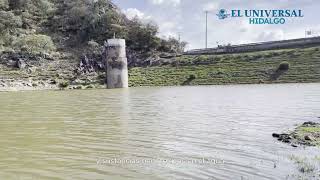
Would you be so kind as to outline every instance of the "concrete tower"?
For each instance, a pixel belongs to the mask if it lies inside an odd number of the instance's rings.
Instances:
[[[128,88],[128,70],[126,54],[126,47],[125,40],[123,39],[110,39],[107,41],[106,48],[106,64],[107,84],[107,88],[111,89],[116,88]]]

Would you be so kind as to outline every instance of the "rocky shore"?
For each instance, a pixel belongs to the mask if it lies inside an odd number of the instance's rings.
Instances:
[[[294,147],[298,147],[299,145],[310,146],[319,146],[320,148],[320,123],[314,122],[306,122],[301,125],[297,127],[292,131],[288,133],[280,133],[282,134],[274,133],[272,135],[273,137],[279,139],[277,140],[288,144],[289,144]]]
[[[105,88],[105,66],[103,52],[95,53],[85,53],[79,56],[75,56],[72,54],[65,53],[45,54],[36,54],[9,52],[0,52],[0,91],[20,91],[41,90],[82,89]],[[156,52],[153,54],[148,54],[142,55],[128,50],[128,65],[131,69],[136,66],[143,67],[147,67],[169,65],[174,61],[172,58],[179,56],[179,55],[172,53],[162,53]]]
[[[11,79],[7,80],[0,80],[0,92],[3,91],[21,91],[40,90],[48,90],[57,89],[59,88],[55,85],[51,84],[48,82],[42,82],[44,81],[38,82],[30,81],[18,80],[14,80]]]

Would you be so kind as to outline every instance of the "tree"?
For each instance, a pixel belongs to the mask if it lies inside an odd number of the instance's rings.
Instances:
[[[176,53],[182,53],[184,50],[187,44],[188,43],[183,41],[181,42],[178,40],[172,37],[168,37],[170,38],[168,40],[164,40],[164,38],[161,42],[161,45],[158,50],[160,51]]]
[[[14,44],[17,46],[16,50],[19,49],[27,50],[32,52],[45,51],[49,50],[48,47],[55,47],[50,37],[51,36],[63,46],[87,48],[89,49],[88,42],[91,41],[89,45],[99,46],[93,42],[102,45],[107,38],[112,38],[115,32],[117,38],[123,38],[127,40],[127,45],[129,49],[143,53],[150,51],[160,50],[173,52],[182,51],[185,45],[174,39],[163,40],[158,37],[158,28],[155,24],[149,23],[146,24],[139,21],[138,19],[130,20],[109,0],[0,0],[0,46],[12,48]],[[49,43],[43,49],[43,42]],[[48,36],[40,35],[47,34]]]
[[[51,37],[44,35],[39,34],[35,34],[33,35],[28,35],[20,38],[15,45],[15,46],[20,48],[20,50],[26,51],[33,54],[46,53],[48,53],[55,50],[56,48],[51,38]]]
[[[11,31],[9,32],[11,32],[15,30],[15,28],[21,27],[22,23],[21,18],[19,16],[15,16],[15,14],[10,11],[0,11],[0,32],[3,33]]]
[[[14,10],[19,9],[22,7],[23,3],[23,1],[21,0],[9,0],[9,3],[8,4],[10,8],[10,10]]]
[[[22,23],[21,19],[19,16],[15,16],[11,11],[1,11],[0,9],[0,45],[3,46],[11,46],[13,41],[14,41],[17,31],[17,28],[21,27]]]
[[[93,39],[101,44],[106,38],[111,37],[112,33],[110,30],[112,28],[110,24],[121,24],[119,14],[114,11],[110,9],[110,2],[106,0],[95,0],[97,1],[89,0],[66,0],[63,7],[59,7],[61,15],[57,21],[61,25],[57,28],[65,32],[67,31],[77,36],[77,40],[83,42]]]
[[[0,10],[5,10],[9,8],[9,4],[8,0],[0,0]]]
[[[23,12],[28,12],[31,14],[38,16],[44,16],[48,14],[49,12],[53,10],[53,3],[47,0],[9,0],[9,2],[8,4],[10,8],[10,10],[13,10]]]
[[[51,0],[9,0],[9,3],[8,3],[10,11],[12,11],[16,16],[20,16],[22,20],[24,30],[25,29],[35,29],[45,22],[46,22],[47,19],[49,15],[51,15],[54,10],[54,4],[49,1]]]
[[[158,28],[157,26],[150,23],[149,23],[145,25],[141,24],[137,19],[134,19],[128,26],[128,34],[127,41],[128,47],[134,50],[139,51],[150,51],[155,50],[159,47],[160,43],[160,39],[156,36],[158,32]]]

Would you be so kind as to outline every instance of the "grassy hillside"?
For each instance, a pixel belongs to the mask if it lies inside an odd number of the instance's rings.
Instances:
[[[159,59],[163,61],[168,65],[158,65],[146,67],[135,67],[129,69],[129,83],[131,87],[140,86],[163,86],[198,85],[240,84],[275,83],[305,83],[320,82],[320,47],[313,47],[313,48],[281,50],[227,55],[182,56],[170,59]],[[3,87],[20,86],[34,86],[40,89],[49,85],[55,86],[62,82],[67,82],[75,88],[100,87],[104,87],[105,72],[101,71],[83,74],[77,74],[73,69],[78,65],[70,63],[74,57],[71,53],[69,56],[55,57],[55,60],[47,60],[47,62],[42,62],[40,66],[34,66],[30,72],[14,68],[9,68],[0,64],[0,88],[2,83],[9,84]],[[280,64],[289,64],[289,69],[280,70]],[[9,82],[21,82],[17,85],[13,84]]]
[[[142,68],[144,67],[138,67],[130,69],[130,86],[164,86],[187,85],[205,85],[228,84],[242,84],[265,83],[297,83],[301,82],[305,83],[320,82],[320,50],[318,46],[313,48],[267,51],[250,53],[227,55],[213,55],[191,56],[182,56],[174,60],[170,65],[164,66]],[[290,66],[288,70],[279,70],[279,67],[282,62],[287,62]]]

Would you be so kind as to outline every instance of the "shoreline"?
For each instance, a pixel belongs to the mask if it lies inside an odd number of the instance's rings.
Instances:
[[[296,126],[296,128],[285,133],[273,133],[272,136],[281,142],[286,143],[292,146],[292,147],[305,146],[309,146],[320,147],[320,125],[319,120],[320,120],[318,116],[318,120],[305,122],[303,124]]]
[[[40,87],[33,87],[25,86],[21,87],[21,86],[14,87],[9,87],[3,88],[5,87],[0,87],[0,93],[3,92],[21,92],[42,91],[63,91],[84,90],[89,90],[98,89],[96,90],[107,89],[105,85],[97,85],[91,84],[93,85],[87,85],[93,87],[91,88],[87,88],[84,86],[81,88],[78,87],[82,85],[73,85],[69,86],[66,88],[62,89],[56,86],[49,86],[51,87],[46,86]],[[198,85],[187,85],[183,86],[179,85],[174,86],[170,85],[164,86],[132,86],[128,88],[144,88],[165,87],[193,87],[218,86],[229,86],[250,85],[285,85],[289,84],[291,85],[295,84],[299,85],[308,84],[319,84],[320,86],[320,82],[301,82],[303,83],[297,82],[290,82],[286,83],[283,82],[279,83],[248,83],[228,84],[218,84]]]
[[[318,58],[320,55],[320,47],[314,47],[310,48],[306,48],[266,51],[237,54],[211,55],[184,55],[176,57],[163,58],[154,53],[154,57],[146,59],[137,59],[129,61],[133,66],[128,68],[129,80],[129,87],[197,86],[214,85],[263,84],[312,83],[320,83],[320,62]],[[43,61],[28,60],[30,67],[21,69],[0,63],[0,91],[24,91],[60,89],[61,88],[70,89],[105,88],[105,81],[106,77],[105,70],[101,69],[95,69],[94,65],[97,59],[90,59],[87,66],[83,67],[83,61],[79,63],[74,59],[66,61],[59,60]]]

